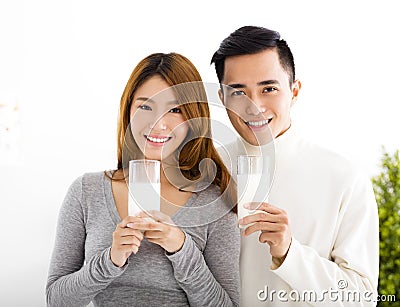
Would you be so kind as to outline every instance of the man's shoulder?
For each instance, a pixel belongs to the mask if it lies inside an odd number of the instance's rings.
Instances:
[[[226,144],[222,144],[219,146],[217,148],[218,153],[222,156],[223,155],[227,155],[230,153],[236,152],[237,150],[238,144],[238,140],[236,140],[234,141]]]
[[[234,169],[235,159],[238,153],[238,141],[236,140],[230,143],[224,144],[218,147],[217,150],[223,162],[227,168],[230,173],[232,174],[232,170]]]
[[[337,174],[341,176],[352,177],[356,177],[364,172],[359,164],[353,159],[338,151],[316,143],[303,139],[300,143],[300,152],[302,152],[303,157],[305,161],[309,161],[313,165],[313,169],[318,169],[325,170],[331,174]]]

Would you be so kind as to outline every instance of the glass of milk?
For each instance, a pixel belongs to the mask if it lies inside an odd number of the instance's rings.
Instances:
[[[258,210],[249,210],[243,207],[245,204],[251,202],[266,202],[269,188],[266,183],[267,175],[264,171],[263,163],[263,156],[245,155],[239,155],[237,158],[237,189],[238,211],[238,218],[240,219],[250,214],[254,214]],[[245,226],[240,226],[241,228],[245,228]]]
[[[154,160],[140,159],[142,160],[133,160],[129,161],[129,184],[128,188],[129,192],[128,203],[128,215],[132,216],[142,211],[146,211],[153,210],[160,211],[160,161]]]

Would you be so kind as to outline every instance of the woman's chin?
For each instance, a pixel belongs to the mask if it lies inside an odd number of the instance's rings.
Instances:
[[[148,153],[145,152],[145,159],[153,160],[157,160],[163,162],[170,161],[172,159],[172,155],[169,153],[162,154],[160,153],[156,154],[152,154]]]

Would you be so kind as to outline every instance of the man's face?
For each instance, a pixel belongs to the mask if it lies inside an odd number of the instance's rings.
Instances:
[[[224,73],[222,83],[227,86],[223,88],[223,96],[220,91],[220,97],[226,107],[229,118],[232,124],[239,134],[249,143],[253,145],[261,145],[266,143],[271,140],[271,135],[274,139],[285,132],[290,126],[290,110],[296,100],[301,85],[299,81],[295,81],[290,88],[288,75],[281,65],[276,50],[266,50],[256,54],[234,56],[226,58]]]

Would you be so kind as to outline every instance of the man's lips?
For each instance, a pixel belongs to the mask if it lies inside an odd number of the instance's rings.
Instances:
[[[247,121],[244,123],[252,129],[258,129],[262,128],[266,126],[272,121],[273,117],[270,117],[270,118],[258,121]]]

